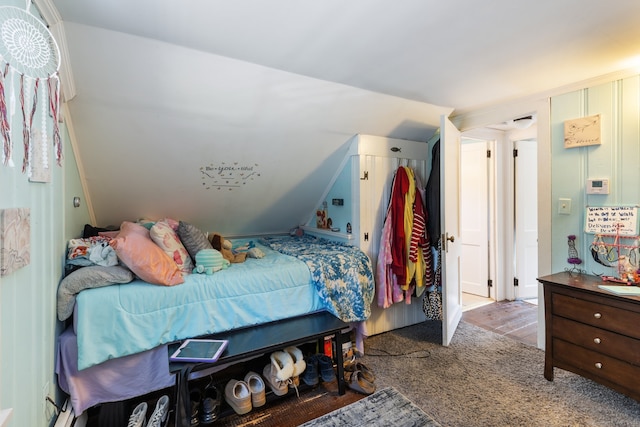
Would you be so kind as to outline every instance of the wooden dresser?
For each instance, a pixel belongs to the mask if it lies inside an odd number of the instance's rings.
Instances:
[[[640,401],[640,296],[620,296],[598,288],[602,284],[616,285],[615,283],[603,282],[601,277],[564,272],[538,278],[544,287],[545,321],[546,342],[544,375],[547,380],[552,381],[555,367],[570,371],[604,385],[635,399]]]

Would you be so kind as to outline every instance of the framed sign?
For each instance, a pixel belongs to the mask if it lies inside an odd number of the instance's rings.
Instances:
[[[569,148],[596,145],[601,145],[601,135],[600,114],[587,117],[568,120],[564,122],[564,147]]]

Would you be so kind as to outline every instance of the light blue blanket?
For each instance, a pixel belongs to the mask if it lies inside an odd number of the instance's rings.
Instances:
[[[324,305],[311,282],[309,270],[303,262],[259,244],[266,257],[259,259],[248,258],[244,263],[232,264],[229,268],[216,272],[212,275],[194,274],[185,275],[185,283],[171,287],[159,286],[136,280],[131,283],[84,290],[77,295],[74,323],[78,342],[78,369],[84,369],[110,359],[141,352],[162,344],[300,315],[324,309]]]

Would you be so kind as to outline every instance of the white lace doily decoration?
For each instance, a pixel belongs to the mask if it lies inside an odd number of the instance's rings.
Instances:
[[[28,12],[19,8],[10,6],[1,6],[0,11],[0,55],[9,64],[19,72],[33,78],[48,78],[57,73],[59,66],[59,51],[55,40],[45,25]]]

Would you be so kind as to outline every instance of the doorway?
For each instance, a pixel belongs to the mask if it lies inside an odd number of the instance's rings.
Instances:
[[[538,296],[537,271],[537,150],[536,129],[533,125],[530,129],[497,129],[487,128],[464,132],[461,141],[461,284],[463,295],[463,307],[465,311],[496,301],[511,300],[522,300],[534,302]]]

